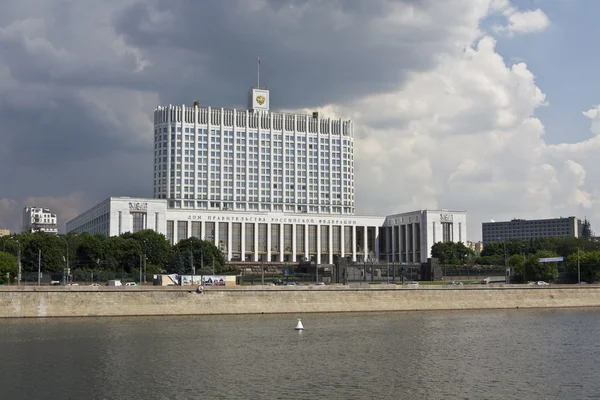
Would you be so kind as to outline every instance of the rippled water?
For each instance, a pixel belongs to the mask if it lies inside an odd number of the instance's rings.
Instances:
[[[600,309],[538,310],[329,314],[301,315],[306,331],[295,332],[296,315],[241,316],[0,320],[0,392],[3,399],[301,399],[600,399],[600,343],[597,338],[600,331]]]

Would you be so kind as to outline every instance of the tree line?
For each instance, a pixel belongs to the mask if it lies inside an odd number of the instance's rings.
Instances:
[[[553,237],[524,240],[513,239],[500,242],[495,242],[487,244],[479,255],[462,243],[445,242],[433,244],[431,251],[432,257],[437,258],[441,265],[454,267],[495,266],[512,268],[517,279],[521,281],[534,281],[538,280],[551,281],[558,277],[558,262],[540,263],[539,258],[563,257],[565,261],[561,264],[571,279],[576,280],[578,272],[578,261],[582,281],[590,282],[596,282],[600,280],[600,242],[588,236],[580,238],[566,237]]]
[[[5,283],[8,273],[12,281],[17,273],[17,255],[21,254],[22,280],[37,280],[38,262],[41,258],[41,271],[44,277],[59,275],[67,272],[77,280],[88,281],[93,277],[99,281],[124,277],[137,278],[141,270],[147,274],[165,273],[190,274],[194,268],[197,274],[223,274],[232,272],[218,248],[211,243],[194,237],[182,240],[172,246],[164,235],[148,230],[132,233],[128,232],[118,236],[107,237],[101,234],[92,235],[88,233],[76,234],[56,235],[39,232],[33,233],[24,233],[0,237],[0,282]]]

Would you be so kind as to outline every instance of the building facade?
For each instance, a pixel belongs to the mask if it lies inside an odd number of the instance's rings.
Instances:
[[[102,234],[106,236],[118,236],[126,232],[137,232],[141,230],[150,229],[166,235],[166,218],[167,204],[166,200],[141,198],[121,197],[110,197],[66,223],[66,233],[81,233]]]
[[[25,207],[23,211],[22,228],[22,232],[43,232],[55,234],[58,234],[57,216],[51,212],[49,208],[31,207]]]
[[[425,263],[431,254],[431,247],[438,242],[466,242],[466,211],[432,210],[420,210],[411,212],[391,215],[385,218],[383,235],[381,239],[387,260],[391,262],[412,263]]]
[[[424,262],[430,257],[431,246],[438,241],[466,241],[466,215],[465,211],[423,210],[384,217],[262,212],[216,211],[169,208],[167,200],[123,197],[110,197],[67,223],[67,232],[78,233],[99,233],[110,236],[150,229],[164,235],[172,245],[183,239],[194,236],[218,246],[227,261],[270,262],[295,262],[311,260],[321,264],[330,264],[340,257],[346,257],[356,262],[365,261],[384,261],[414,264]]]
[[[10,230],[6,229],[0,229],[0,237],[5,236],[9,236],[10,234]]]
[[[153,199],[118,197],[111,197],[67,223],[67,232],[91,232],[111,236],[148,229],[164,234],[171,244],[188,237],[202,238],[218,246],[227,261],[270,262],[295,262],[310,260],[320,264],[333,263],[338,257],[346,257],[354,261],[382,261],[412,263],[426,262],[435,241],[466,241],[466,213],[462,212],[424,210],[389,216],[355,216],[353,123],[349,120],[322,119],[316,112],[311,115],[270,112],[269,90],[251,87],[247,110],[206,107],[196,102],[192,105],[157,107],[154,113],[154,154]]]
[[[527,220],[521,219],[514,219],[510,221],[496,222],[486,222],[482,223],[482,239],[484,245],[493,242],[499,242],[512,239],[526,240],[530,239],[548,237],[580,237],[582,228],[581,220],[573,216],[571,217],[565,217],[549,219]]]
[[[354,145],[352,121],[321,119],[317,112],[312,115],[277,113],[269,111],[269,90],[252,88],[249,93],[249,108],[244,110],[204,107],[197,102],[192,106],[176,106],[158,107],[154,112],[154,197],[168,199],[170,208],[234,211],[354,215]]]

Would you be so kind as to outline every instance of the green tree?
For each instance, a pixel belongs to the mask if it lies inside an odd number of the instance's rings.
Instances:
[[[41,249],[41,268],[42,272],[58,272],[63,270],[65,266],[66,248],[66,244],[59,236],[42,232],[24,233],[19,235],[22,245],[22,255],[21,260],[23,273],[37,273],[38,267],[38,260],[39,252]]]
[[[163,269],[167,263],[171,249],[171,245],[165,236],[152,230],[145,230],[134,233],[126,233],[121,236],[124,239],[132,239],[136,241],[140,247],[141,251],[147,256],[147,262],[161,269]]]
[[[456,253],[456,249],[453,242],[438,242],[433,245],[431,249],[431,254],[433,258],[437,258],[440,264],[443,265],[456,264],[458,260],[458,257]]]
[[[453,265],[460,266],[472,263],[475,253],[461,242],[438,242],[433,245],[431,249],[432,258],[437,258],[441,265]]]
[[[171,260],[169,263],[167,271],[170,273],[182,274],[191,273],[186,267],[185,259],[178,249],[173,251]]]
[[[546,281],[550,282],[555,280],[558,276],[557,262],[545,263],[539,262],[539,258],[548,258],[558,256],[554,252],[546,250],[541,250],[533,254],[527,254],[523,269],[519,275],[517,270],[517,278],[524,281]]]
[[[71,264],[71,268],[86,269],[94,270],[99,268],[101,262],[104,258],[104,243],[105,237],[99,234],[95,235],[92,235],[88,233],[84,233],[77,236],[77,239],[75,245],[75,258]]]
[[[581,276],[581,280],[586,282],[593,283],[600,281],[600,251],[596,250],[594,251],[580,251],[579,254],[575,253],[568,256],[566,260],[567,271],[570,277],[574,280],[576,280],[578,276],[578,271],[577,266],[579,260],[579,265]]]
[[[524,271],[526,259],[524,254],[512,254],[508,259],[508,264],[513,270],[515,275],[521,280],[524,275],[523,273]]]
[[[208,274],[212,273],[214,263],[214,269],[215,273],[227,273],[232,270],[226,265],[224,257],[220,250],[216,246],[209,242],[194,237],[181,240],[172,248],[174,252],[181,255],[184,266],[184,270],[189,274],[192,268],[190,263],[192,259],[191,254],[193,254],[193,262],[196,269],[197,273]]]
[[[0,252],[0,283],[5,284],[9,282],[7,279],[7,273],[9,274],[9,278],[16,276],[18,267],[17,264],[17,257],[7,252]]]
[[[114,236],[105,239],[103,248],[104,258],[100,263],[104,268],[115,273],[125,273],[129,274],[138,270],[143,251],[139,243],[135,239]]]

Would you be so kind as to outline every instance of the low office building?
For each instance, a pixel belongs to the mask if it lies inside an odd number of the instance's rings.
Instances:
[[[5,236],[9,236],[10,234],[10,230],[6,229],[0,229],[0,237]]]
[[[557,218],[532,220],[518,219],[514,219],[510,221],[496,222],[486,222],[482,223],[482,237],[484,246],[489,243],[494,242],[500,242],[513,239],[526,240],[547,237],[581,237],[582,225],[581,220],[573,216]]]
[[[23,221],[22,232],[27,232],[31,233],[36,232],[44,232],[53,234],[57,234],[58,232],[57,216],[51,212],[49,208],[33,207],[25,207],[23,211]]]
[[[167,199],[154,199],[119,197],[110,197],[67,223],[67,232],[80,233],[99,233],[109,236],[149,229],[165,235],[172,245],[185,238],[194,237],[209,241],[219,247],[228,261],[271,262],[297,262],[308,259],[313,260],[321,264],[333,263],[338,257],[347,257],[354,261],[383,261],[407,263],[424,263],[430,255],[431,246],[438,241],[466,241],[466,215],[465,211],[424,210],[384,217],[372,216],[336,215],[261,212],[216,211],[167,208]]]

